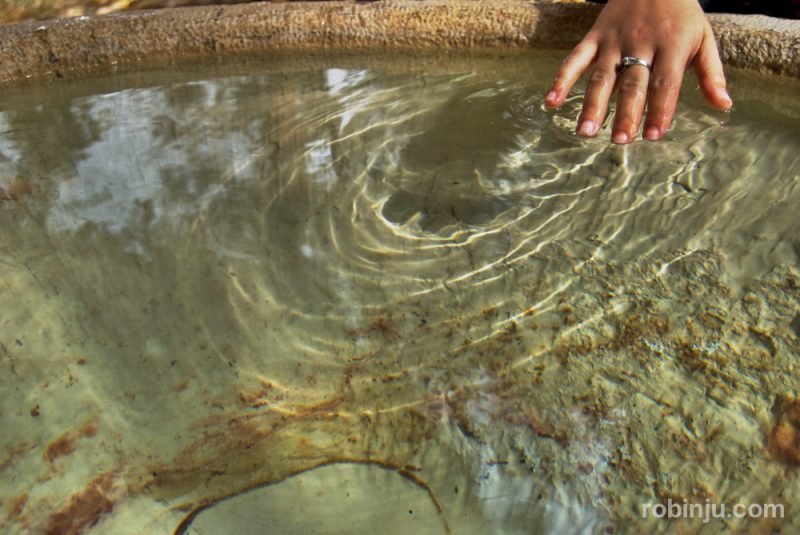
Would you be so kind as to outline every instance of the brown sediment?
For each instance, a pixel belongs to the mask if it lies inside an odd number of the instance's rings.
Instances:
[[[644,338],[659,338],[664,336],[668,332],[671,327],[670,320],[664,316],[650,314],[645,305],[641,310],[634,310],[625,316],[619,323],[617,327],[618,333],[617,337],[612,341],[610,345],[612,349],[617,350],[635,345],[641,343]]]
[[[258,390],[252,391],[244,391],[240,393],[240,401],[243,406],[258,407],[268,404],[267,396],[273,393],[275,389],[274,385],[269,381],[263,380],[260,382],[261,386]],[[275,401],[279,401],[283,399],[283,395],[276,391],[272,400]]]
[[[34,186],[30,180],[16,177],[7,181],[0,179],[0,203],[8,201],[19,201],[22,197],[30,195],[34,192]]]
[[[29,498],[28,493],[23,493],[15,498],[10,502],[10,506],[8,512],[6,516],[6,521],[9,521],[16,517],[20,515],[24,508]]]
[[[74,438],[70,433],[62,435],[48,445],[43,455],[44,459],[51,462],[59,457],[69,455],[75,451]]]
[[[88,438],[96,435],[98,431],[98,426],[96,420],[93,420],[88,422],[78,430],[78,436],[81,438]]]
[[[516,425],[521,425],[530,429],[535,435],[539,437],[552,439],[562,446],[568,446],[569,440],[566,431],[556,429],[550,425],[544,422],[536,415],[521,408],[514,409],[516,410],[511,410],[506,414],[505,419],[509,424]]]
[[[293,418],[298,420],[305,419],[314,419],[318,417],[328,418],[332,416],[332,412],[340,406],[344,400],[341,396],[337,395],[329,399],[310,406],[299,406],[295,407],[296,411],[297,411]]]
[[[146,486],[159,488],[171,494],[178,489],[190,487],[197,478],[212,474],[233,476],[247,473],[252,475],[253,469],[248,463],[251,457],[241,456],[231,461],[219,453],[235,449],[239,451],[248,451],[259,446],[268,438],[294,425],[308,421],[328,421],[338,417],[336,410],[344,401],[341,396],[335,396],[327,400],[308,406],[297,405],[291,407],[290,412],[269,409],[238,416],[222,414],[203,419],[192,426],[192,430],[199,438],[182,449],[167,463],[147,466],[146,471],[152,476]],[[308,457],[313,460],[314,455]]]
[[[114,490],[114,476],[110,472],[98,476],[94,479],[80,492],[72,495],[69,502],[65,508],[51,515],[41,531],[46,535],[78,535],[97,523],[103,515],[112,511],[115,500],[110,496]]]
[[[702,375],[707,384],[720,389],[725,392],[732,393],[739,387],[739,379],[726,366],[725,357],[707,352],[696,344],[687,340],[680,340],[673,348],[677,362],[690,372]]]
[[[361,371],[360,367],[349,367],[343,381],[341,393],[311,404],[285,403],[278,407],[270,407],[271,400],[285,396],[272,382],[263,380],[258,388],[240,391],[238,407],[260,409],[243,415],[221,414],[197,422],[191,428],[197,439],[182,449],[167,462],[150,465],[140,485],[161,497],[173,497],[186,496],[200,481],[205,480],[207,501],[200,505],[191,504],[195,515],[203,508],[224,498],[264,484],[282,481],[290,474],[300,473],[310,467],[331,463],[349,454],[355,457],[360,454],[367,428],[375,424],[370,417],[348,418],[352,393],[349,381],[353,374]],[[344,417],[352,430],[332,446],[320,446],[308,440],[306,429],[310,426],[316,426]],[[414,423],[405,427],[409,436],[394,436],[397,440],[411,443],[429,432],[430,421],[413,410],[404,413],[404,417],[414,419]],[[291,455],[280,454],[276,462],[264,464],[263,459],[274,457],[276,451],[292,451]],[[396,465],[409,472],[415,471],[399,458]],[[244,452],[232,458],[225,453],[231,451]],[[191,514],[182,525],[189,526]],[[374,461],[362,461],[373,465]],[[381,462],[388,466],[390,461]]]
[[[28,445],[21,445],[23,446],[12,447],[8,452],[8,456],[0,462],[0,472],[5,470],[15,463],[17,459],[33,449],[36,446]]]
[[[368,327],[361,329],[352,329],[347,332],[347,337],[354,341],[361,339],[378,336],[387,342],[392,342],[401,338],[402,334],[391,316],[378,316]]]
[[[76,448],[76,442],[81,439],[91,437],[97,434],[98,430],[96,420],[92,420],[83,425],[80,429],[65,433],[56,439],[48,445],[43,454],[43,458],[50,462],[54,461],[56,458],[68,455],[74,452]]]
[[[370,331],[378,333],[388,340],[392,340],[399,337],[398,331],[394,328],[393,323],[390,317],[378,317],[369,327]]]
[[[768,458],[793,468],[800,466],[800,399],[782,395],[776,402],[773,409],[775,425],[768,431],[766,439],[766,450]]]

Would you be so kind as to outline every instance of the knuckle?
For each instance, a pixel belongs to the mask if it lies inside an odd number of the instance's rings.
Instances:
[[[619,90],[620,94],[630,97],[643,97],[646,93],[644,86],[638,80],[632,79],[625,79],[620,83]]]
[[[566,65],[574,61],[580,54],[580,49],[577,47],[573,49],[569,53],[564,59],[562,63],[562,65]]]
[[[580,55],[588,53],[595,48],[594,41],[589,35],[587,37],[575,46],[572,51],[573,54]]]
[[[633,40],[635,44],[647,44],[653,41],[653,32],[652,28],[648,26],[644,25],[637,27],[631,32]]]
[[[589,82],[593,84],[599,85],[606,84],[610,83],[614,78],[615,74],[612,70],[605,68],[598,67],[594,69],[589,78]]]
[[[663,92],[667,92],[671,93],[677,90],[679,85],[677,81],[671,76],[666,76],[662,75],[660,76],[656,76],[650,83],[651,88],[656,91]]]
[[[577,61],[585,54],[587,50],[589,45],[582,42],[573,48],[564,59],[561,64],[561,70],[565,70],[573,63]]]

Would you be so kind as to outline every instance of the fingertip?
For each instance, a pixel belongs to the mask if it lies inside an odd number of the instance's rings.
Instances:
[[[717,47],[710,29],[709,33],[704,41],[698,54],[694,61],[694,68],[697,74],[704,97],[711,106],[721,110],[727,110],[731,108],[732,100],[726,89],[725,75]]]
[[[623,131],[619,131],[612,134],[612,142],[616,144],[628,144],[631,140],[627,133]]]
[[[545,98],[545,105],[550,108],[555,108],[560,104],[559,99],[559,94],[555,89],[551,89],[547,94]]]
[[[599,127],[594,121],[590,120],[584,120],[580,122],[580,123],[576,131],[577,134],[583,137],[592,137],[596,134],[599,129]]]
[[[731,108],[733,103],[731,98],[729,94],[725,88],[720,88],[715,91],[716,101],[718,107],[724,110],[727,110]]]
[[[733,102],[729,94],[725,88],[714,85],[709,86],[707,85],[703,85],[702,90],[705,99],[708,104],[713,107],[720,110],[725,111],[729,110],[732,106]]]
[[[661,137],[661,132],[659,128],[655,126],[651,126],[646,128],[643,134],[643,138],[650,141],[658,141]]]

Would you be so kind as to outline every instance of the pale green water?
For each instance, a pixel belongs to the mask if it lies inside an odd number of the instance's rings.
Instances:
[[[800,352],[800,161],[797,83],[731,72],[734,112],[709,112],[689,87],[667,141],[619,147],[573,135],[580,95],[557,113],[543,110],[542,96],[561,54],[486,54],[469,57],[280,57],[242,64],[193,67],[5,90],[0,95],[0,400],[0,529],[11,534],[59,529],[64,518],[93,533],[171,533],[196,506],[213,505],[185,523],[188,533],[369,533],[379,524],[392,533],[515,533],[676,532],[756,529],[764,520],[671,521],[640,517],[639,504],[685,498],[696,503],[788,503],[784,519],[774,523],[790,534],[800,527],[792,452],[769,446],[776,429],[800,428],[779,402],[798,395],[797,357]]]

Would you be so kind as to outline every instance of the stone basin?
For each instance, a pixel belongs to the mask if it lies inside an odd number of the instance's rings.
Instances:
[[[44,137],[50,117],[56,141],[16,148],[11,125],[0,136],[0,349],[1,353],[0,530],[7,533],[510,533],[796,533],[800,529],[797,472],[800,461],[800,270],[797,263],[797,158],[800,23],[757,16],[710,15],[737,101],[746,102],[727,119],[691,104],[680,114],[674,137],[663,144],[616,148],[570,138],[577,102],[548,116],[531,94],[547,87],[540,75],[512,77],[529,63],[547,71],[590,27],[599,7],[577,3],[426,1],[282,3],[200,7],[20,24],[0,28],[0,113],[27,110],[25,127]],[[356,97],[372,60],[390,82],[367,86],[376,102],[345,120],[349,108],[334,109],[348,153],[376,156],[334,207],[322,182],[353,168],[327,162],[331,152],[308,138],[302,107],[338,93]],[[220,79],[258,78],[260,71],[288,77],[284,85],[264,81],[215,106],[148,107],[152,87],[174,87],[181,103],[208,71]],[[152,139],[187,140],[180,151],[203,163],[193,144],[231,159],[177,194],[168,174],[151,179],[148,169],[189,166],[166,150],[124,152],[146,130]],[[641,508],[670,502],[681,505],[780,504],[782,518],[646,518]],[[287,129],[256,147],[216,136],[214,117],[247,115],[239,101]],[[640,207],[652,216],[623,227],[554,200],[602,187],[614,213]],[[103,119],[103,134],[88,134],[55,115],[36,118],[36,100],[28,92]],[[475,108],[520,136],[471,139],[487,128]],[[145,169],[116,180],[112,155],[140,155],[123,165]],[[581,226],[546,227],[552,216],[568,209]],[[396,88],[412,90],[414,106],[393,108]],[[549,121],[535,127],[502,115],[506,105],[523,117]],[[454,86],[465,99],[437,102],[438,90]],[[76,150],[62,130],[89,136],[91,142]],[[752,184],[775,167],[775,191]],[[110,100],[110,108],[78,106],[94,94]],[[441,182],[454,169],[475,180],[469,184]],[[322,237],[347,237],[338,258]],[[201,128],[187,128],[176,109],[191,111]],[[766,155],[732,150],[757,140]],[[704,167],[731,175],[729,183],[703,174]],[[395,118],[419,127],[413,132],[392,129]],[[461,144],[428,151],[449,134]],[[302,283],[281,278],[294,269],[310,277]],[[398,150],[403,166],[380,159]],[[437,122],[435,112],[448,106],[457,110]],[[422,73],[408,83],[395,79],[407,72]],[[261,92],[275,90],[275,101],[259,101]],[[127,105],[121,127],[113,113]],[[433,186],[420,195],[415,179]],[[515,80],[495,92],[494,80]],[[78,153],[92,165],[68,161]],[[675,181],[658,179],[665,168]]]

